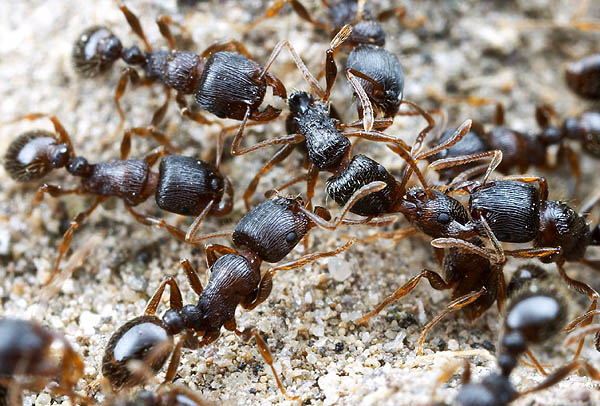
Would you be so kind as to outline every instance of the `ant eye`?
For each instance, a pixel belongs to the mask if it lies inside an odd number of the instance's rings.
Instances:
[[[297,234],[295,232],[291,232],[287,234],[286,238],[286,242],[291,243],[289,244],[296,242],[297,238]]]
[[[446,213],[442,213],[438,215],[437,221],[442,224],[447,224],[451,221],[451,217]]]

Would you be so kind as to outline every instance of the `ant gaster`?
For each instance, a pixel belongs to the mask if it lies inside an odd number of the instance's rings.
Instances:
[[[329,211],[318,206],[313,213],[304,207],[304,203],[301,199],[278,198],[268,200],[253,209],[238,222],[231,236],[237,249],[219,245],[206,246],[206,259],[211,272],[207,287],[203,287],[195,271],[186,259],[181,262],[191,287],[199,296],[198,304],[184,306],[176,280],[170,277],[163,281],[149,302],[144,315],[129,321],[114,333],[108,343],[103,360],[103,374],[115,388],[134,385],[142,381],[141,377],[135,375],[128,364],[132,360],[142,361],[156,373],[172,354],[165,381],[174,379],[182,347],[186,343],[196,348],[211,344],[218,338],[222,326],[246,340],[254,337],[263,357],[274,373],[280,390],[287,395],[274,369],[269,348],[254,326],[238,331],[235,319],[235,311],[238,305],[250,311],[265,300],[271,292],[273,275],[278,271],[295,269],[311,263],[320,258],[336,255],[349,247],[351,242],[333,251],[308,254],[298,259],[278,265],[261,274],[260,267],[263,261],[271,263],[281,261],[314,226],[332,229],[345,222],[344,218],[351,205],[366,194],[379,190],[384,186],[380,183],[372,183],[358,192],[344,209],[339,219],[330,221]],[[166,285],[170,286],[170,308],[160,320],[155,314]],[[184,335],[173,348],[172,337],[177,334]],[[213,236],[204,236],[190,240],[195,244]]]
[[[74,217],[62,240],[55,265],[48,283],[57,275],[61,261],[70,246],[73,233],[92,212],[107,198],[114,197],[122,199],[128,212],[139,222],[146,225],[164,228],[176,238],[185,241],[197,230],[205,217],[226,215],[231,211],[233,204],[233,189],[230,181],[219,173],[220,156],[215,166],[192,157],[177,155],[169,155],[161,160],[158,173],[150,169],[166,150],[154,151],[142,159],[127,158],[130,150],[130,139],[132,135],[154,136],[162,140],[166,139],[166,135],[140,128],[131,129],[125,133],[121,146],[121,160],[91,164],[84,158],[76,155],[68,134],[57,118],[51,115],[50,120],[53,124],[56,133],[40,130],[26,132],[15,139],[9,147],[4,160],[4,167],[11,177],[20,183],[40,179],[55,169],[64,168],[72,175],[81,178],[81,184],[75,188],[69,189],[47,184],[41,186],[34,200],[34,205],[40,202],[46,193],[56,197],[68,194],[89,195],[95,196],[94,202],[90,208]],[[136,212],[132,207],[144,202],[153,195],[160,209],[174,213],[196,217],[187,233],[159,219]],[[34,119],[43,115],[31,114],[23,118]]]
[[[58,333],[49,330],[33,322],[16,319],[2,318],[0,322],[0,384],[0,404],[6,405],[21,404],[21,390],[41,390],[50,382],[56,383],[51,392],[58,395],[68,395],[72,400],[76,399],[84,401],[88,398],[74,393],[74,387],[83,375],[84,366],[81,356],[77,354],[65,337]],[[60,352],[58,357],[53,347],[60,344]]]
[[[236,41],[212,45],[199,55],[188,51],[179,51],[175,49],[175,41],[168,25],[174,22],[167,16],[160,17],[157,21],[161,34],[168,40],[170,50],[153,50],[148,42],[138,18],[122,3],[119,7],[133,31],[145,44],[145,52],[135,46],[124,48],[119,39],[106,28],[97,26],[89,28],[81,34],[73,49],[72,57],[75,68],[82,76],[94,76],[108,69],[116,60],[121,59],[130,66],[141,66],[149,82],[156,82],[164,84],[167,94],[166,102],[155,112],[152,121],[153,129],[159,123],[166,111],[170,97],[171,88],[177,92],[176,100],[182,114],[200,123],[212,123],[199,112],[191,112],[188,107],[184,95],[193,94],[196,102],[201,108],[219,117],[243,121],[240,131],[245,127],[247,120],[261,121],[270,121],[277,117],[281,111],[269,105],[263,111],[258,110],[266,93],[267,86],[272,87],[275,96],[286,99],[286,90],[283,84],[268,71],[274,57],[272,56],[264,69],[254,61],[243,45]],[[138,75],[134,68],[128,67],[121,77],[113,97],[122,122],[125,118],[119,102],[125,91],[127,80],[137,81]],[[226,52],[232,48],[237,52]]]
[[[585,99],[600,101],[600,53],[595,53],[587,56],[579,60],[569,64],[565,72],[565,79],[567,84],[572,91],[579,96]]]

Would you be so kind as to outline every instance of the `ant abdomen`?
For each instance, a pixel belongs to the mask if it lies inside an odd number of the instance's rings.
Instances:
[[[224,179],[213,166],[198,159],[191,157],[179,155],[170,155],[162,159],[159,168],[159,177],[155,196],[157,204],[160,208],[180,215],[193,216],[198,216],[211,201],[220,201],[224,192]]]
[[[548,255],[540,258],[541,261],[547,263],[554,262],[560,257],[568,261],[576,261],[584,257],[586,249],[590,244],[592,239],[592,235],[588,225],[584,217],[580,215],[574,210],[566,204],[560,201],[550,200],[546,200],[541,203],[541,209],[539,227],[534,243],[534,247],[562,247],[562,253]]]
[[[167,360],[173,348],[173,341],[161,320],[155,316],[146,315],[132,319],[117,330],[109,340],[102,362],[102,373],[110,382],[115,389],[136,385],[145,381],[146,376],[142,373],[136,374],[131,361],[139,361],[152,370],[154,374],[158,373]]]
[[[346,69],[357,71],[369,77],[372,81],[359,78],[360,83],[374,106],[382,110],[386,117],[392,117],[398,112],[400,101],[402,100],[404,83],[404,75],[402,67],[397,56],[380,47],[373,45],[359,45],[352,50],[348,57],[346,64]]]
[[[382,165],[362,154],[358,154],[353,157],[345,170],[337,176],[332,176],[327,181],[327,193],[338,205],[343,206],[349,200],[356,190],[375,181],[384,181],[387,185],[384,189],[370,194],[362,198],[355,203],[350,210],[353,213],[364,216],[374,216],[391,212],[394,201],[394,192],[397,184],[394,178]]]
[[[67,145],[58,143],[53,133],[41,130],[34,130],[22,134],[11,143],[4,157],[4,167],[13,180],[24,182],[40,179],[54,169],[63,167],[68,163],[70,152]]]
[[[144,201],[155,192],[157,178],[156,174],[151,172],[150,167],[146,161],[138,159],[128,159],[116,161],[99,163],[92,165],[88,165],[87,173],[82,178],[82,186],[85,191],[98,195],[111,196],[117,196],[125,201],[130,206],[134,206]]]
[[[232,236],[233,241],[236,246],[245,247],[254,252],[266,262],[272,263],[280,261],[292,250],[308,231],[310,227],[310,221],[304,213],[290,210],[298,204],[293,200],[285,198],[269,200],[262,203],[247,214],[238,222]]]
[[[195,100],[201,108],[210,112],[221,118],[229,118],[242,121],[249,106],[252,111],[256,111],[261,104],[265,96],[267,83],[265,77],[261,77],[263,70],[258,64],[241,54],[229,52],[216,52],[206,62],[195,93]]]
[[[94,77],[108,70],[116,60],[120,58],[123,50],[120,40],[107,28],[100,26],[94,26],[87,29],[80,35],[73,48],[72,55],[73,65],[78,74],[84,77]]]
[[[471,195],[469,203],[469,208],[472,218],[476,220],[483,216],[489,225],[492,231],[499,241],[519,243],[531,241],[535,238],[540,226],[539,214],[540,210],[540,195],[538,189],[527,183],[511,181],[495,181],[486,184],[476,189]],[[482,229],[480,234],[485,235]]]

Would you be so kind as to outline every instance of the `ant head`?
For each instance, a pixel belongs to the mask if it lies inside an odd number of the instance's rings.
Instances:
[[[314,103],[313,97],[309,93],[302,91],[298,91],[300,92],[296,92],[290,96],[288,101],[290,112],[294,115],[304,114]]]
[[[277,198],[263,202],[244,216],[237,224],[232,236],[233,242],[240,247],[247,247],[265,261],[270,263],[277,262],[286,257],[308,231],[311,226],[306,214],[296,209],[302,205],[301,200],[286,198]]]
[[[458,406],[507,406],[510,402],[516,398],[517,394],[514,388],[506,375],[493,374],[488,376],[478,383],[469,383],[462,386],[455,400],[454,404]]]
[[[80,35],[73,48],[72,53],[72,59],[74,68],[79,75],[85,77],[93,77],[109,69],[115,61],[121,57],[123,48],[121,42],[111,31],[104,27],[98,26],[94,26],[87,29]]]
[[[11,143],[4,157],[4,166],[9,175],[15,180],[21,182],[25,182],[40,179],[52,170],[58,168],[66,166],[69,160],[71,152],[69,148],[66,144],[58,144],[53,133],[41,130],[36,130],[23,133]]]
[[[157,373],[166,362],[173,349],[173,340],[165,325],[158,317],[151,315],[144,315],[133,319],[126,323],[114,333],[108,342],[102,362],[102,374],[107,378],[114,389],[119,389],[142,383],[149,371],[136,371],[134,363],[137,362],[150,367],[153,374]]]
[[[436,190],[431,190],[433,197],[430,197],[424,189],[413,189],[408,191],[404,197],[400,202],[398,210],[404,214],[407,219],[424,233],[434,238],[448,237],[465,238],[473,237],[471,228],[467,225],[469,218],[467,211],[460,202]]]

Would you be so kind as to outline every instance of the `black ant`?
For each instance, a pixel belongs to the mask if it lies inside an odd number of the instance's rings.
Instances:
[[[322,258],[336,255],[348,248],[352,243],[348,243],[333,251],[308,254],[298,259],[278,265],[261,274],[260,267],[263,261],[271,263],[282,261],[311,229],[316,226],[332,230],[341,224],[369,224],[344,219],[352,204],[367,194],[381,189],[385,185],[375,182],[358,191],[344,209],[339,219],[329,221],[331,217],[326,209],[317,206],[313,213],[304,207],[302,199],[276,198],[265,201],[245,215],[237,224],[231,236],[236,249],[220,245],[207,245],[206,250],[206,260],[211,272],[208,284],[204,289],[196,272],[187,260],[182,260],[181,264],[192,288],[199,296],[198,304],[184,306],[179,288],[174,278],[169,277],[163,281],[149,302],[144,315],[131,320],[116,331],[108,342],[102,365],[103,374],[114,388],[136,385],[144,380],[130,370],[129,360],[143,361],[154,373],[158,372],[172,353],[165,381],[170,381],[174,378],[183,345],[198,348],[212,343],[219,337],[222,326],[246,340],[254,337],[263,357],[272,370],[281,392],[288,397],[273,366],[271,352],[255,327],[238,330],[235,319],[235,311],[238,305],[248,310],[253,309],[265,300],[271,292],[273,275],[278,271],[296,269]],[[170,308],[160,320],[155,314],[166,285],[170,286]],[[207,235],[190,240],[194,244],[215,236]],[[174,347],[172,337],[177,334],[184,334]]]
[[[579,60],[569,64],[565,72],[565,80],[569,88],[577,95],[582,98],[596,101],[600,100],[600,54],[596,53],[587,56]]]
[[[201,108],[221,118],[228,118],[244,122],[239,129],[244,130],[247,120],[263,122],[275,119],[282,111],[269,105],[263,111],[258,110],[266,93],[267,86],[272,87],[274,95],[283,99],[287,98],[286,89],[279,79],[267,72],[274,58],[272,55],[264,69],[254,61],[243,45],[236,41],[212,45],[199,55],[188,51],[177,51],[169,25],[173,23],[169,17],[163,16],[156,20],[161,34],[167,39],[170,49],[154,51],[148,42],[138,19],[123,3],[119,7],[133,31],[145,44],[145,52],[135,45],[125,49],[118,38],[105,27],[95,26],[83,31],[74,47],[72,54],[73,63],[77,72],[83,76],[91,77],[109,69],[117,59],[121,59],[130,66],[141,66],[149,83],[163,83],[167,93],[166,101],[154,114],[151,128],[155,128],[165,114],[170,98],[170,89],[177,91],[176,99],[182,115],[201,123],[212,123],[199,112],[189,111],[184,95],[193,94],[196,102]],[[137,81],[138,75],[134,68],[128,67],[122,75],[115,91],[114,100],[122,122],[126,120],[119,101],[125,91],[128,78],[133,81]],[[232,48],[237,52],[225,52]]]
[[[65,168],[72,175],[81,178],[81,185],[71,189],[45,184],[40,187],[34,199],[34,206],[42,201],[45,194],[57,197],[68,194],[91,195],[96,197],[90,208],[74,217],[62,240],[55,265],[48,283],[57,275],[61,261],[70,246],[73,233],[98,206],[109,197],[116,197],[123,200],[126,209],[139,223],[166,229],[170,234],[183,241],[188,240],[197,230],[206,216],[224,216],[232,211],[233,203],[233,188],[229,180],[219,172],[220,157],[218,152],[216,167],[196,158],[180,155],[168,155],[161,160],[158,173],[150,168],[166,153],[164,149],[153,151],[142,159],[128,159],[132,135],[152,136],[160,140],[166,140],[166,136],[161,133],[141,128],[134,128],[126,131],[121,144],[121,160],[91,164],[84,158],[76,155],[68,134],[56,116],[49,116],[56,133],[41,130],[29,131],[16,138],[9,147],[4,158],[4,166],[9,175],[18,182],[26,182],[40,179],[54,169]],[[157,218],[136,212],[132,207],[144,202],[153,195],[160,209],[177,214],[196,217],[187,233]],[[32,120],[44,116],[40,114],[31,114],[23,118]]]
[[[600,373],[588,363],[580,359],[576,359],[558,368],[536,386],[523,392],[518,392],[510,381],[510,376],[517,364],[518,358],[528,351],[528,347],[535,344],[541,344],[562,331],[567,319],[566,301],[552,290],[542,288],[537,290],[524,289],[517,294],[508,307],[504,320],[504,327],[500,339],[500,348],[497,360],[501,372],[490,374],[478,383],[470,383],[470,368],[467,362],[462,379],[462,385],[453,404],[460,406],[487,406],[492,405],[507,406],[517,399],[525,395],[545,389],[557,383],[574,371],[583,367],[594,380],[600,380]],[[447,372],[440,378],[441,382],[452,373]]]
[[[71,400],[88,401],[87,397],[74,393],[74,387],[83,375],[84,365],[81,357],[72,347],[64,336],[43,327],[34,322],[16,319],[2,318],[0,322],[0,375],[0,404],[6,405],[21,404],[21,390],[41,390],[50,383],[54,384],[51,390],[53,394],[69,396]]]
[[[396,16],[407,26],[417,26],[422,24],[422,18],[410,23],[405,19],[406,9],[402,7],[397,7],[381,12],[375,19],[370,8],[364,1],[348,0],[342,0],[331,4],[324,2],[328,12],[333,37],[346,25],[352,25],[352,31],[344,45],[351,50],[346,62],[345,70],[349,80],[358,81],[364,90],[374,108],[382,112],[384,117],[393,118],[398,112],[403,93],[404,81],[404,73],[397,56],[385,50],[385,33],[382,27],[378,22]],[[314,21],[304,7],[296,0],[288,0],[297,14],[302,18],[321,29],[326,25]],[[250,25],[252,27],[264,18],[276,15],[286,1],[279,0],[266,12],[265,16]],[[327,76],[337,71],[334,60],[335,48],[327,52],[328,65],[325,71]],[[363,118],[364,109],[372,107],[364,105],[363,99],[353,83],[355,97],[359,98],[360,102],[357,106],[359,118]]]
[[[351,72],[346,73],[360,95],[363,105],[367,106],[371,114],[365,115],[363,120],[349,124],[340,124],[330,115],[328,99],[336,77],[335,62],[327,57],[326,64],[328,74],[326,78],[326,89],[322,88],[288,41],[282,41],[276,46],[274,54],[285,47],[289,50],[298,68],[318,96],[318,101],[306,92],[300,91],[291,95],[288,101],[290,112],[285,125],[288,135],[264,141],[246,148],[240,148],[242,139],[241,132],[234,139],[232,145],[232,155],[240,155],[273,145],[284,144],[261,169],[252,180],[244,193],[244,199],[247,209],[261,177],[275,165],[288,157],[298,143],[303,143],[306,148],[306,154],[310,164],[308,174],[298,176],[280,188],[282,189],[302,180],[307,180],[307,199],[310,205],[319,171],[327,171],[337,175],[346,171],[352,150],[348,137],[353,136],[369,140],[388,144],[392,150],[408,161],[407,145],[403,141],[371,128],[389,125],[389,120],[380,120],[373,117],[370,101],[357,79]],[[347,39],[352,29],[350,26],[345,26],[331,42],[327,54],[329,55]],[[418,136],[422,140],[435,123],[428,113],[412,102],[403,101],[416,109],[428,121],[428,125]],[[360,126],[364,129],[344,132],[339,130]]]

